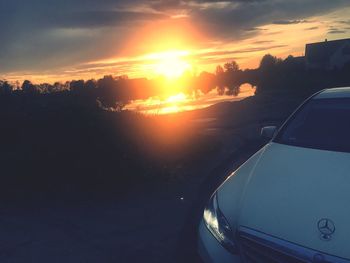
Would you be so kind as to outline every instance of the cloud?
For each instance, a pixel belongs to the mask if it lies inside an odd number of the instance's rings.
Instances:
[[[92,75],[108,73],[108,71],[112,71],[115,74],[125,74],[138,73],[133,71],[145,64],[152,64],[157,63],[157,60],[143,57],[141,57],[133,58],[135,57],[128,58],[124,58],[120,60],[116,61],[110,61],[110,60],[91,63],[82,64],[75,67],[70,70],[63,72],[66,74],[92,74]],[[198,51],[197,53],[186,56],[186,59],[200,63],[202,65],[216,64],[220,64],[235,60],[239,62],[240,60],[249,58],[250,53],[262,51],[269,51],[276,48],[285,47],[285,45],[263,45],[253,48],[244,48],[233,50]],[[258,44],[269,44],[274,41],[262,41]]]
[[[345,30],[333,29],[331,30],[330,31],[329,29],[328,34],[342,34],[347,32]]]
[[[182,1],[178,0],[166,0],[168,1],[160,0],[152,0],[154,1],[150,1],[150,7],[155,10],[160,11],[166,11],[170,9],[178,9],[182,7],[183,6]]]
[[[1,37],[0,48],[1,73],[25,70],[42,70],[73,66],[89,61],[101,59],[116,54],[129,35],[134,33],[147,22],[161,20],[166,20],[172,17],[189,20],[197,30],[205,32],[208,37],[208,41],[218,41],[225,42],[246,39],[262,33],[265,25],[273,24],[282,24],[286,25],[306,22],[311,17],[329,13],[349,5],[348,0],[236,0],[232,1],[178,0],[73,0],[0,0],[0,33]],[[349,22],[345,19],[337,18],[345,23]],[[331,31],[334,35],[335,30]]]
[[[209,56],[215,56],[231,54],[238,54],[255,52],[267,50],[270,50],[276,48],[286,47],[288,45],[270,45],[268,46],[263,46],[248,48],[239,49],[231,51],[230,50],[224,51],[207,52],[202,54]],[[271,42],[269,41],[262,41],[265,42]],[[260,44],[262,43],[261,41]]]
[[[110,55],[121,45],[121,41],[126,33],[127,29],[132,29],[147,21],[159,20],[168,18],[168,14],[157,13],[150,10],[131,10],[122,8],[122,1],[99,1],[99,5],[94,1],[87,0],[83,1],[38,1],[33,0],[23,1],[12,0],[13,2],[0,0],[0,16],[2,20],[0,27],[1,40],[0,45],[0,61],[6,61],[1,66],[0,73],[5,72],[25,70],[42,70],[57,67],[70,66],[80,62]]]
[[[279,20],[271,22],[274,24],[285,25],[294,24],[307,23],[310,21],[306,20]]]
[[[256,41],[252,43],[254,44],[263,44],[272,43],[275,41],[273,40],[262,40],[260,41]]]
[[[88,28],[103,27],[114,26],[128,22],[132,21],[134,22],[169,18],[164,14],[159,14],[147,12],[120,11],[119,10],[113,11],[106,11],[100,11],[68,12],[63,15],[61,14],[53,13],[49,16],[42,16],[35,18],[35,22],[38,26],[42,25],[59,28]]]
[[[350,25],[350,20],[339,20],[341,21],[336,21],[341,24]]]
[[[343,0],[328,1],[324,0],[267,0],[263,1],[226,1],[225,6],[221,7],[217,6],[213,7],[204,3],[197,2],[197,8],[192,8],[189,12],[194,21],[195,21],[214,37],[227,40],[238,40],[251,37],[260,33],[260,30],[248,30],[258,28],[264,25],[272,24],[278,22],[286,24],[289,23],[298,23],[305,22],[311,17],[329,13],[342,7],[348,6],[348,2]]]
[[[315,30],[319,28],[318,26],[315,26],[307,28],[304,30]]]
[[[264,28],[254,27],[250,27],[252,28],[247,28],[243,30],[248,31],[263,31],[268,30]]]

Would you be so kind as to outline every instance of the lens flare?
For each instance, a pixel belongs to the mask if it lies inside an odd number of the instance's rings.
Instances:
[[[184,74],[184,72],[192,70],[192,66],[188,58],[191,52],[185,51],[176,50],[174,51],[169,51],[151,54],[146,56],[146,59],[153,61],[151,67],[156,75],[160,75],[165,77],[169,79],[174,79],[178,78]]]

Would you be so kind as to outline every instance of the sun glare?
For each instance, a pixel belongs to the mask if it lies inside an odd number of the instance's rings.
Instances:
[[[186,95],[182,93],[179,93],[179,94],[171,96],[166,99],[166,102],[171,103],[177,103],[186,101]]]
[[[156,75],[160,75],[164,76],[169,79],[175,79],[180,77],[184,72],[193,69],[191,64],[186,57],[189,55],[189,51],[168,51],[166,52],[156,53],[148,55],[147,58],[154,61],[153,70]]]

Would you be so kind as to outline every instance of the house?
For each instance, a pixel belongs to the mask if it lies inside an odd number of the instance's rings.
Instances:
[[[345,64],[350,62],[350,38],[344,39],[329,41],[327,39],[323,42],[306,44],[305,55],[305,65],[307,69],[319,69],[330,70],[340,68],[342,68]]]

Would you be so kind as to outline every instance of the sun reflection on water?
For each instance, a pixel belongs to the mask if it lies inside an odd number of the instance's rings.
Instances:
[[[215,89],[207,94],[201,94],[197,97],[190,96],[180,92],[176,95],[172,95],[166,98],[154,97],[149,98],[145,100],[135,100],[128,104],[125,108],[127,110],[135,111],[150,115],[165,114],[175,113],[192,110],[205,108],[214,104],[227,101],[236,101],[254,95],[255,89],[252,89],[250,85],[243,85],[241,88],[241,93],[236,97],[228,95],[218,95]]]

